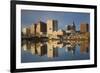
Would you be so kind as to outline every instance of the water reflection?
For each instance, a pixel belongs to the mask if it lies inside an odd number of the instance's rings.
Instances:
[[[66,42],[66,40],[62,42],[63,41],[57,40],[51,40],[39,42],[40,41],[33,41],[23,40],[22,43],[22,62],[35,62],[48,61],[52,61],[50,60],[54,61],[67,60],[78,60],[89,59],[89,41],[86,40],[84,41],[67,40]],[[29,58],[30,57],[32,58]]]

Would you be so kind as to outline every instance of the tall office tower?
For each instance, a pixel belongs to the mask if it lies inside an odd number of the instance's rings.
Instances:
[[[30,27],[24,27],[23,29],[22,27],[22,32],[24,36],[30,36]]]
[[[47,30],[47,26],[46,23],[39,21],[36,26],[36,34],[43,35],[41,34],[46,34]]]
[[[89,24],[83,23],[81,23],[80,28],[80,32],[89,32]]]
[[[52,35],[54,31],[58,31],[58,22],[55,20],[47,20],[47,33],[48,35]]]
[[[22,29],[22,34],[23,36],[27,34],[27,29],[28,28],[24,27]]]
[[[35,24],[32,24],[30,28],[31,37],[32,36],[36,35],[35,34],[35,29],[36,31]]]

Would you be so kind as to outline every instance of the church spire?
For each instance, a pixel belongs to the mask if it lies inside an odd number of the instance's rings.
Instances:
[[[75,26],[74,20],[73,22],[73,26]]]
[[[72,26],[75,31],[76,29],[76,27],[74,21],[73,22],[73,26]]]

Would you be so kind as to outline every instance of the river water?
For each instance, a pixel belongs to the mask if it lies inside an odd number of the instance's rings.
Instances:
[[[60,40],[56,40],[40,41],[36,41],[38,42],[34,41],[24,40],[22,41],[21,50],[21,63],[37,62],[41,62],[54,61],[65,61],[80,60],[86,60],[90,59],[90,54],[89,41],[85,40],[84,41],[68,40],[64,40],[62,43]]]

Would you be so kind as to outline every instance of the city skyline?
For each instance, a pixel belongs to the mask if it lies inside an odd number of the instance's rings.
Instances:
[[[91,16],[87,13],[83,13],[67,12],[62,12],[38,11],[22,10],[21,19],[22,29],[21,34],[21,38],[22,46],[21,44],[22,59],[21,61],[22,63],[27,62],[38,62],[51,61],[55,61],[72,60],[83,60],[88,59],[90,58],[89,51],[89,45],[90,35],[89,28],[90,20],[89,16]],[[72,58],[72,54],[73,52],[73,56]],[[31,58],[30,60],[28,59]],[[77,41],[77,45],[76,43]],[[30,49],[30,53],[29,51]],[[23,45],[24,44],[26,45]]]
[[[58,29],[64,29],[66,25],[73,24],[73,20],[76,26],[77,26],[76,29],[79,30],[81,22],[82,23],[86,23],[90,24],[90,14],[88,13],[83,13],[69,12],[63,12],[49,11],[44,11],[30,10],[21,10],[21,21],[22,27],[28,26],[32,24],[33,23],[37,23],[39,20],[45,22],[45,24],[47,20],[50,19],[57,20],[58,22]]]

